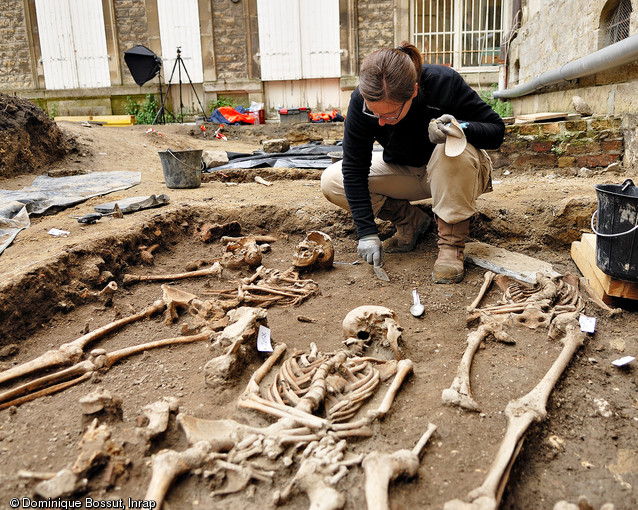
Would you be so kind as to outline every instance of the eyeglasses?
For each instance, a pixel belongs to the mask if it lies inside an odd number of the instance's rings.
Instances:
[[[363,104],[362,112],[366,115],[373,118],[377,119],[390,120],[394,120],[398,119],[401,115],[404,108],[407,103],[407,101],[403,103],[397,115],[395,116],[380,115],[376,114],[369,110],[364,99]]]

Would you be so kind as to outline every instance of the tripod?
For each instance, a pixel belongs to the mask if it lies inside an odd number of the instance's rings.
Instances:
[[[206,112],[199,98],[195,88],[191,80],[185,65],[181,56],[181,47],[177,47],[177,56],[173,67],[171,73],[166,91],[163,95],[161,105],[152,124],[157,124],[159,118],[161,119],[161,123],[165,124],[165,111],[169,113],[173,118],[177,119],[175,115],[166,108],[166,100],[170,90],[176,68],[178,72],[180,110],[180,122],[183,122],[183,110],[184,108],[182,94],[182,67],[186,75],[196,98],[202,111],[204,117],[206,117]],[[161,78],[160,81],[160,96],[162,95],[161,86]]]

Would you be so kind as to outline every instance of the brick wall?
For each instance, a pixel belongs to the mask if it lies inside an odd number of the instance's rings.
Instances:
[[[114,2],[117,25],[118,41],[121,53],[137,45],[144,45],[148,47],[148,26],[145,7],[143,2],[132,0],[115,0]],[[135,84],[126,64],[122,57],[122,73],[123,83],[128,84]]]
[[[0,19],[0,70],[0,89],[18,89],[31,87],[33,83],[30,65],[30,56],[24,14],[24,5],[22,0],[3,0],[2,5],[2,15]]]
[[[394,43],[394,0],[363,0],[358,2],[357,6],[358,12],[358,21],[359,65],[364,58],[374,51],[386,47],[392,47]]]
[[[505,140],[499,151],[489,151],[495,169],[508,170],[513,173],[530,171],[566,175],[576,175],[581,168],[585,167],[591,170],[600,169],[623,160],[624,142],[620,117],[604,117],[554,122],[511,125],[506,127]]]
[[[235,79],[248,77],[247,52],[246,42],[249,35],[246,25],[247,21],[242,2],[227,2],[213,2],[213,16],[215,51],[217,74],[217,79]]]

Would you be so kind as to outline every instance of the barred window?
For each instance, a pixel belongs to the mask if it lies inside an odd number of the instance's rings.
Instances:
[[[609,14],[603,24],[605,35],[603,46],[607,46],[615,43],[627,38],[629,36],[630,18],[632,10],[631,0],[621,0],[612,3],[617,3],[616,8],[605,9]]]
[[[420,49],[426,62],[447,65],[459,69],[490,67],[498,65],[501,42],[506,29],[506,13],[511,11],[511,0],[412,0],[411,32],[415,46]]]

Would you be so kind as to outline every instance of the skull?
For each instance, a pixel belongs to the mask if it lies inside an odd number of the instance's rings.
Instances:
[[[334,250],[331,239],[328,235],[318,231],[312,231],[307,233],[306,238],[295,247],[293,255],[293,266],[297,268],[302,268],[306,269],[315,266],[321,269],[332,267],[334,256]]]
[[[346,339],[352,338],[360,340],[367,345],[376,340],[383,345],[389,345],[392,349],[398,361],[400,358],[398,343],[401,338],[402,329],[397,322],[397,317],[394,311],[385,307],[368,305],[356,308],[349,312],[344,319],[342,325]]]

